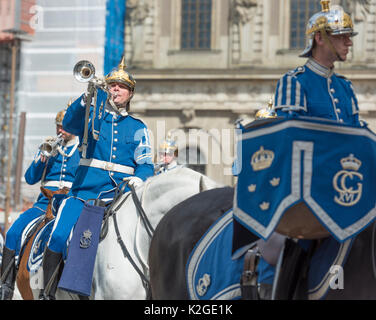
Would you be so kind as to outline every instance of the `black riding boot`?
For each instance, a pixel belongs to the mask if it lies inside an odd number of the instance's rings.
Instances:
[[[15,263],[15,250],[11,250],[4,246],[3,251],[2,263],[1,267],[0,290],[0,300],[11,300],[13,296],[15,281],[17,273]]]
[[[56,300],[55,296],[57,288],[58,282],[62,269],[63,263],[62,254],[52,251],[47,247],[44,253],[43,262],[42,262],[44,282],[44,288],[40,294],[40,300]]]

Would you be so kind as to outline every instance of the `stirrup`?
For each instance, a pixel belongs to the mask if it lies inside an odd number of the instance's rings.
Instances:
[[[4,283],[0,287],[0,300],[12,300],[14,292],[14,288],[11,287]]]
[[[4,246],[3,251],[3,256],[1,268],[0,287],[0,300],[11,300],[13,296],[14,290],[14,286],[17,273],[15,263],[15,250],[11,250]]]

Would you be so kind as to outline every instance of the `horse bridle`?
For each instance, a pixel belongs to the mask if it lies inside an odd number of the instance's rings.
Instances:
[[[150,287],[150,282],[143,272],[138,266],[130,254],[121,236],[118,225],[116,215],[117,212],[131,194],[135,205],[140,215],[141,219],[150,238],[153,236],[154,230],[142,206],[140,201],[137,196],[135,189],[133,185],[128,185],[131,191],[130,194],[129,192],[114,210],[114,206],[119,198],[124,195],[124,190],[127,185],[127,181],[123,186],[119,185],[116,190],[115,195],[113,200],[109,206],[105,211],[103,226],[100,237],[100,242],[104,239],[107,233],[108,229],[108,219],[111,215],[113,217],[115,232],[116,232],[117,240],[122,250],[124,257],[129,260],[131,264],[140,277],[144,287],[147,293],[147,299],[149,299],[151,294]]]

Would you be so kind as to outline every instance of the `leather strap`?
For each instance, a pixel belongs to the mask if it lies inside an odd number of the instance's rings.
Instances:
[[[259,300],[257,281],[257,274],[256,269],[259,261],[260,255],[257,247],[253,248],[248,250],[245,255],[244,261],[243,272],[241,278],[241,283],[242,299],[247,300]]]

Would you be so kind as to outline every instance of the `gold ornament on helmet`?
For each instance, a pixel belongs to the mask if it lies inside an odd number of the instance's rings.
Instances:
[[[64,109],[58,112],[55,118],[55,124],[58,125],[62,125],[62,122],[64,118],[66,111],[70,106],[73,102],[73,98],[72,100],[71,98],[67,104],[67,108]]]
[[[310,18],[307,24],[306,29],[306,34],[307,40],[306,47],[303,52],[298,56],[303,57],[310,57],[313,46],[314,35],[318,32],[328,33],[332,35],[350,34],[350,36],[354,36],[358,33],[353,30],[354,26],[351,18],[344,10],[340,5],[336,5],[330,6],[330,0],[321,0],[322,11],[315,14]]]
[[[121,83],[125,84],[127,86],[132,90],[134,90],[136,82],[131,74],[129,73],[125,70],[126,68],[125,57],[123,56],[119,65],[118,64],[118,68],[110,72],[105,78],[106,83],[109,84],[114,82]]]
[[[158,152],[161,153],[166,153],[170,154],[175,152],[177,149],[176,142],[171,138],[171,134],[169,133],[168,132],[168,137],[159,145]]]
[[[273,104],[273,100],[271,97],[269,101],[267,107],[259,109],[256,114],[255,117],[256,120],[264,119],[269,118],[275,118],[277,117],[277,113],[275,111]]]

